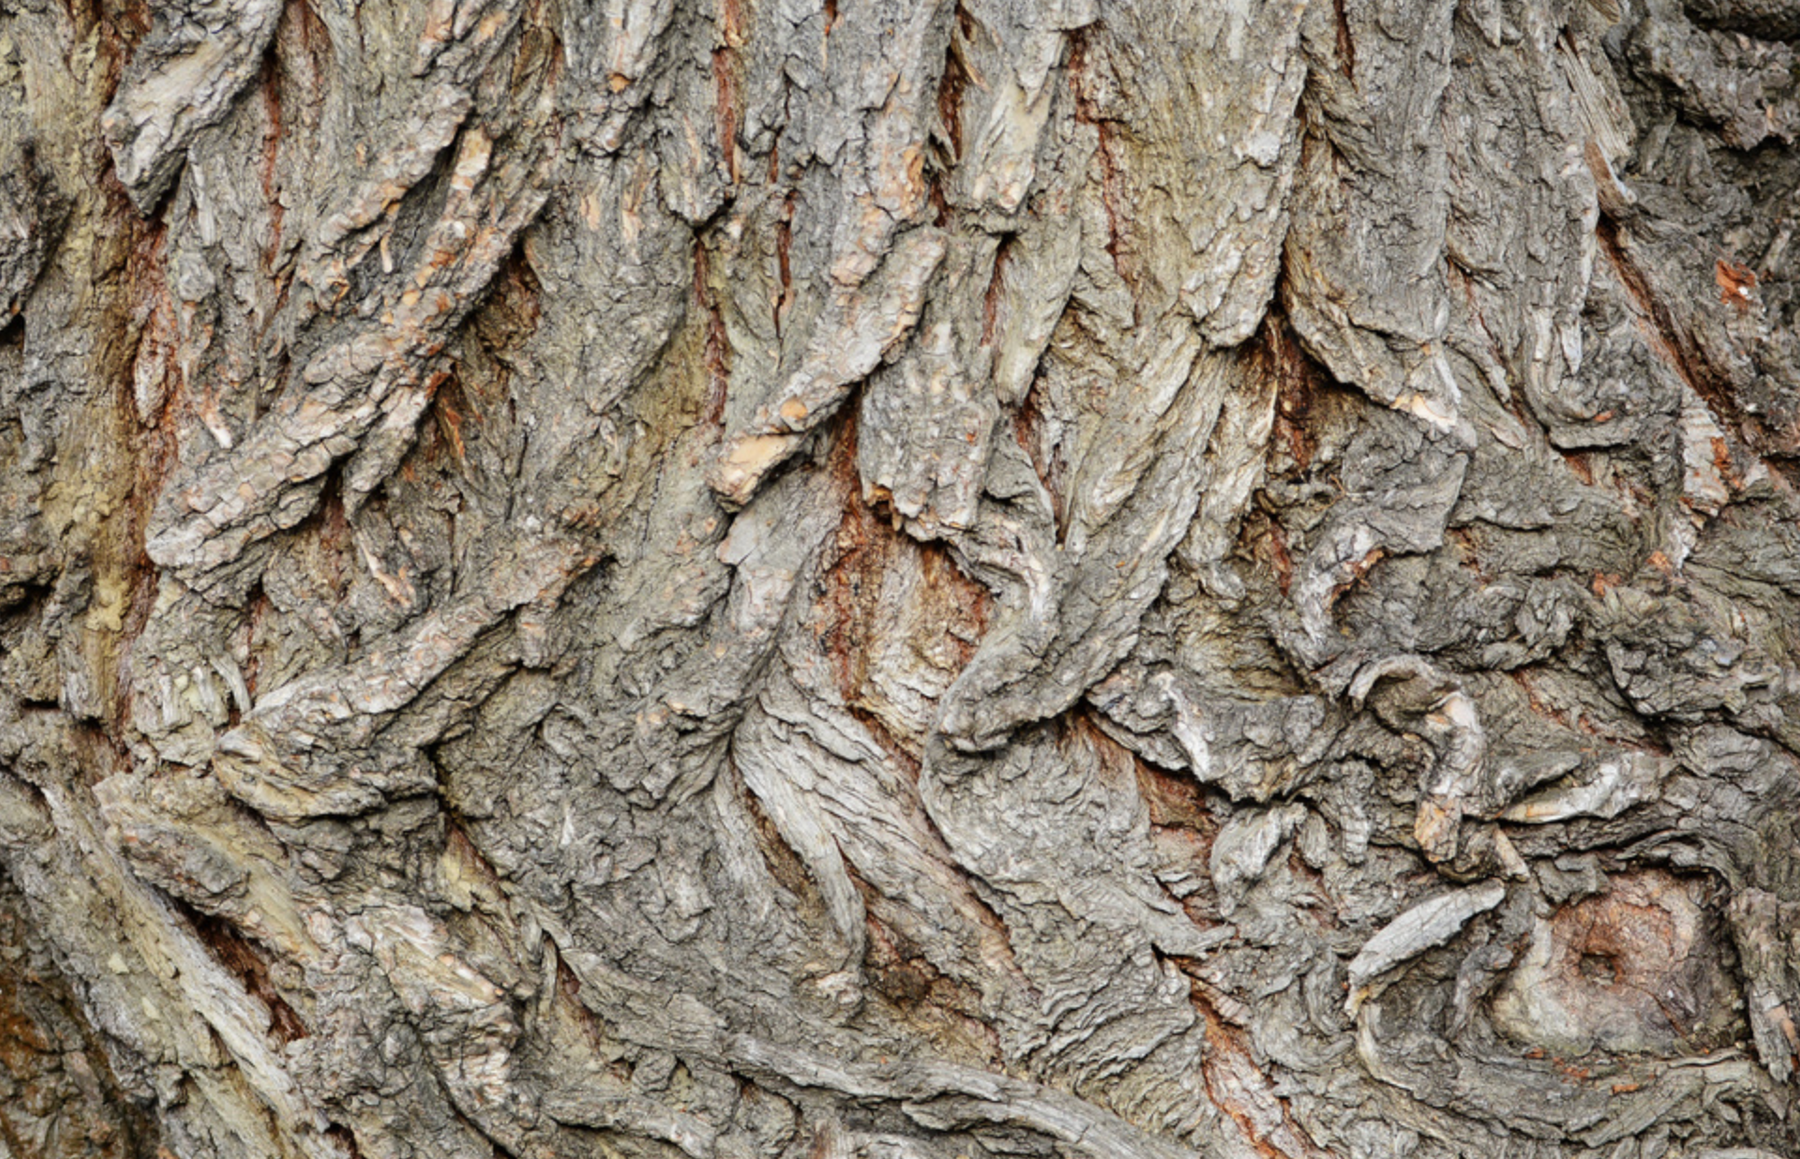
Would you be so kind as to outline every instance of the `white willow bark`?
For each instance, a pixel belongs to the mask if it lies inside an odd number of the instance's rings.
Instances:
[[[1658,1159],[1800,1155],[1800,672],[1799,5],[1785,0],[1165,0],[0,0],[0,1157],[1164,1157]]]

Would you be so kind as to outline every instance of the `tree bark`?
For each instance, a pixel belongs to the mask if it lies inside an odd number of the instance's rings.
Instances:
[[[0,1157],[686,1156],[1773,1159],[1800,1154],[1800,339],[1796,339],[1800,9],[1793,0],[513,0],[0,0]]]

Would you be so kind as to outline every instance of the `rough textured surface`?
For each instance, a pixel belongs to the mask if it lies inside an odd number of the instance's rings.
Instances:
[[[1800,243],[1800,8],[1791,0],[515,0],[0,1],[0,1157],[1006,1157],[1759,1159],[1800,1154]]]

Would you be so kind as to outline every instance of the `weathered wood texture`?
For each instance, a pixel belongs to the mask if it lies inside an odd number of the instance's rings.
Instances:
[[[686,1156],[1766,1159],[1800,1154],[1800,339],[1800,4],[1793,0],[617,0],[0,0],[0,1156],[240,1157]]]

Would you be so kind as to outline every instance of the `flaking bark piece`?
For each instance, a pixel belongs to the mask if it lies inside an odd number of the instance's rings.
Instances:
[[[1345,1007],[1347,1015],[1354,1017],[1363,1003],[1378,991],[1373,982],[1381,974],[1420,953],[1450,941],[1473,917],[1496,907],[1506,896],[1506,887],[1498,881],[1490,882],[1438,896],[1410,908],[1387,925],[1364,945],[1349,965],[1348,976],[1351,991]]]

